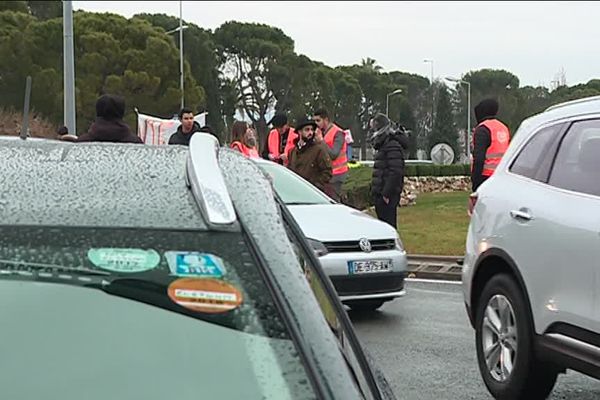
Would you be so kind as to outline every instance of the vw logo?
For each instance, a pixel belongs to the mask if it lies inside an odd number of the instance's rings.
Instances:
[[[361,238],[359,242],[359,246],[362,251],[368,253],[372,251],[372,247],[370,242],[368,239],[364,238]]]

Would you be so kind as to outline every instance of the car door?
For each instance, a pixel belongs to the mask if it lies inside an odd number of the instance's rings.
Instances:
[[[598,212],[592,213],[593,203],[587,196],[549,184],[551,174],[557,176],[563,162],[561,154],[565,152],[575,134],[574,128],[576,124],[565,123],[547,126],[536,132],[520,151],[510,168],[511,177],[510,184],[505,187],[507,203],[503,211],[508,213],[506,229],[503,233],[505,245],[516,263],[523,278],[527,289],[537,333],[544,333],[555,321],[583,327],[590,327],[592,322],[592,298],[595,288],[594,282],[595,276],[592,258],[588,258],[598,245]]]
[[[553,229],[561,236],[555,236],[554,243],[563,253],[560,258],[564,264],[556,266],[561,272],[565,285],[558,282],[550,286],[554,291],[555,308],[565,323],[572,321],[579,327],[600,333],[600,315],[598,299],[598,281],[600,273],[600,119],[587,119],[573,122],[562,139],[549,176],[548,183],[552,192],[553,203],[562,204],[560,208],[556,210]],[[572,273],[580,276],[575,279],[569,277]],[[573,285],[565,284],[573,281]]]
[[[363,350],[358,341],[350,321],[341,304],[329,279],[322,269],[314,253],[304,238],[299,227],[285,206],[282,206],[281,210],[287,225],[288,236],[293,246],[294,250],[315,297],[327,322],[338,340],[338,346],[355,377],[357,385],[360,389],[365,399],[396,400],[393,392],[382,371],[378,369],[374,362]]]

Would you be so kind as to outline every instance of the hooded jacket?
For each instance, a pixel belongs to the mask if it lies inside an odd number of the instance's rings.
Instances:
[[[476,127],[473,133],[472,166],[471,178],[472,182],[472,190],[476,191],[479,186],[485,181],[486,177],[483,176],[483,169],[487,150],[490,146],[492,141],[490,130],[486,127],[481,125]],[[486,99],[477,104],[474,109],[478,126],[482,122],[489,119],[495,119],[498,112],[499,106],[498,102],[493,99]]]
[[[168,145],[182,145],[189,146],[189,143],[194,133],[202,131],[198,122],[194,121],[191,131],[187,133],[183,133],[183,125],[180,125],[177,130],[169,139]]]
[[[300,143],[300,136],[294,140],[294,147],[289,154],[289,168],[296,173],[311,183],[322,191],[327,192],[329,183],[332,177],[332,163],[328,151],[328,146],[323,143],[314,142],[314,138],[302,145]]]
[[[404,153],[408,148],[408,139],[403,133],[397,132],[390,132],[372,145],[376,151],[372,177],[371,193],[374,198],[384,197],[388,198],[402,194],[405,168]]]
[[[136,135],[132,133],[128,125],[122,120],[125,112],[125,103],[123,99],[119,97],[110,95],[103,95],[98,100],[96,104],[96,117],[95,121],[91,126],[88,132],[78,137],[76,142],[106,142],[129,143],[143,143],[141,139]]]

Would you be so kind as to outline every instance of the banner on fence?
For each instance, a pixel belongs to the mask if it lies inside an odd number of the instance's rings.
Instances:
[[[181,123],[180,123],[179,119],[164,119],[140,113],[136,109],[137,115],[137,134],[145,144],[158,145],[164,145],[168,144],[170,136],[176,132]],[[207,113],[203,113],[195,116],[194,119],[201,127],[205,126]]]

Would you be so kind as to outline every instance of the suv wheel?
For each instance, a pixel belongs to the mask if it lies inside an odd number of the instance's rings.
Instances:
[[[532,399],[545,399],[551,392],[557,378],[558,370],[555,366],[538,360],[534,355],[532,321],[524,296],[516,282],[509,275],[501,274],[492,278],[486,285],[477,303],[476,324],[476,345],[478,362],[481,375],[490,393],[497,399]]]
[[[354,311],[359,312],[373,312],[380,308],[384,304],[385,300],[356,300],[345,303]]]

